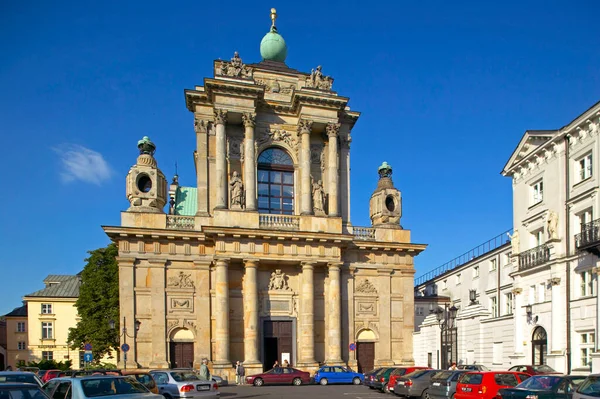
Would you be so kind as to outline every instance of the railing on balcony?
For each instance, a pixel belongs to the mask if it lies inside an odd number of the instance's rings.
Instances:
[[[579,250],[589,247],[593,246],[600,245],[600,218],[595,220],[581,225],[581,233],[575,235],[575,239],[576,247]]]
[[[288,215],[270,214],[259,214],[259,228],[267,228],[285,230],[299,230],[300,224],[300,218],[297,216]]]
[[[519,270],[524,270],[532,268],[538,266],[547,262],[550,260],[550,247],[546,244],[544,244],[529,250],[523,252],[519,254]]]
[[[353,229],[354,238],[360,240],[374,240],[375,238],[375,228],[359,227],[354,226]]]
[[[167,215],[166,226],[167,229],[191,230],[194,230],[195,226],[195,217],[191,216]]]

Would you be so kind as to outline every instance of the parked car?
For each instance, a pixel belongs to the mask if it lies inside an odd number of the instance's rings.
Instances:
[[[363,384],[367,386],[372,389],[374,389],[373,388],[372,384],[376,376],[383,368],[376,368],[364,374]]]
[[[490,371],[490,369],[483,365],[479,364],[474,364],[470,365],[459,365],[458,364],[457,369],[461,370],[474,371]]]
[[[373,388],[378,390],[382,392],[385,392],[391,373],[397,369],[397,367],[386,367],[375,376],[377,377],[373,380],[372,385]]]
[[[517,365],[508,369],[509,371],[522,372],[532,375],[553,374],[563,374],[558,372],[552,368],[546,365]]]
[[[577,388],[586,378],[585,376],[577,376],[573,375],[569,376],[561,375],[535,375],[515,387],[502,389],[498,391],[498,397],[505,399],[531,399],[535,398],[544,399],[570,399]]]
[[[215,375],[211,375],[211,377],[212,381],[216,382],[219,387],[228,385],[228,381],[227,378],[222,378],[221,376]],[[198,369],[190,368],[174,368],[171,370],[179,371],[184,370],[191,371],[195,373],[199,376],[199,371]]]
[[[413,371],[420,370],[431,369],[428,367],[415,367],[412,366],[408,367],[398,367],[390,374],[388,382],[385,388],[385,392],[389,393],[394,391],[394,388],[397,378],[412,373]]]
[[[597,399],[600,395],[600,374],[592,374],[587,377],[584,381],[580,383],[576,390],[573,394],[573,399]]]
[[[50,399],[48,395],[38,386],[33,384],[27,383],[4,383],[0,385],[0,398],[7,399],[21,399],[25,398],[30,399]]]
[[[165,399],[184,398],[216,399],[220,397],[217,384],[215,382],[203,380],[195,373],[189,370],[152,370],[150,373],[158,386],[159,394],[163,395]]]
[[[499,389],[506,388],[510,388],[516,386],[530,377],[530,375],[523,373],[519,373],[511,371],[489,371],[485,372],[467,372],[460,377],[456,388],[455,399],[491,399],[495,397]]]
[[[99,398],[113,398],[118,395],[119,399],[164,399],[164,397],[152,393],[140,383],[129,377],[97,375],[95,376],[87,376],[79,378],[69,377],[61,377],[55,378],[46,383],[43,388],[47,395],[53,399],[76,399]]]
[[[132,370],[123,370],[121,375],[127,376],[133,378],[137,381],[143,385],[150,391],[153,393],[158,394],[158,388],[156,383],[150,373],[134,369]]]
[[[363,374],[355,372],[348,368],[339,366],[323,366],[314,374],[314,382],[322,385],[333,384],[352,384],[357,385],[361,384],[364,378]]]
[[[397,378],[394,388],[394,392],[397,396],[412,397],[420,397],[424,399],[428,396],[428,391],[431,380],[432,377],[442,370],[428,369],[423,370],[418,370]]]
[[[79,377],[95,375],[123,375],[121,370],[113,369],[91,369],[87,370],[69,370],[61,371],[58,375],[58,377]]]
[[[19,367],[17,371],[21,371],[37,373],[41,370],[37,367],[25,366],[21,367]]]
[[[62,371],[57,369],[53,369],[51,370],[47,370],[45,374],[44,374],[42,378],[42,382],[45,383],[54,378],[58,377],[61,372]]]
[[[431,380],[428,390],[429,398],[432,399],[453,399],[455,394],[458,381],[461,375],[467,372],[466,370],[444,370],[436,374]]]
[[[289,367],[277,367],[266,372],[259,374],[248,376],[246,378],[246,383],[256,386],[261,386],[265,384],[292,384],[298,386],[304,384],[308,384],[311,382],[310,373]]]
[[[4,372],[0,372],[0,383],[27,383],[34,384],[40,387],[43,385],[42,381],[38,378],[36,374],[32,372],[26,372],[18,371],[14,372],[10,371],[6,371]]]

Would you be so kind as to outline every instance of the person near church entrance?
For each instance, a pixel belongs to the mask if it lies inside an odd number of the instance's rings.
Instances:
[[[289,367],[289,363],[287,359],[284,359],[283,362],[283,367]]]
[[[276,360],[273,366],[273,369],[279,368],[281,367],[278,361]]]
[[[450,366],[449,370],[456,370],[458,369],[456,363],[457,362],[452,362],[451,366]]]
[[[239,385],[245,384],[244,383],[245,370],[243,365],[239,360],[238,362],[237,360],[235,370],[236,368],[236,384]]]
[[[206,358],[202,360],[202,364],[201,364],[199,372],[199,376],[203,379],[209,381],[211,380],[211,377],[210,372],[208,368],[208,361]]]

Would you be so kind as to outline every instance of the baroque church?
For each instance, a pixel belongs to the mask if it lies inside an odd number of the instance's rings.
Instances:
[[[232,377],[232,362],[243,361],[248,375],[270,369],[276,360],[313,372],[320,364],[347,365],[364,373],[376,366],[413,363],[412,331],[414,326],[413,259],[427,246],[411,243],[410,231],[401,226],[402,207],[400,191],[393,186],[391,166],[384,162],[374,174],[373,191],[369,205],[372,227],[352,226],[350,218],[350,155],[351,133],[361,113],[349,109],[348,99],[334,91],[333,80],[318,66],[310,74],[293,69],[286,64],[287,47],[276,26],[276,10],[271,9],[271,27],[260,44],[261,63],[245,64],[237,51],[230,61],[214,60],[214,76],[205,78],[203,85],[185,91],[185,105],[193,116],[196,145],[194,152],[196,187],[180,186],[176,175],[170,185],[156,163],[154,143],[146,136],[138,142],[139,156],[126,177],[126,193],[130,206],[121,215],[121,226],[103,226],[109,237],[118,244],[120,311],[123,325],[129,332],[128,366],[146,368],[197,367],[207,358],[213,374]]]

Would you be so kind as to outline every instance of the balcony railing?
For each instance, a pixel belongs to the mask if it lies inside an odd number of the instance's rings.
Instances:
[[[375,228],[359,227],[354,226],[353,229],[354,238],[360,240],[374,240],[375,238]]]
[[[259,214],[259,228],[267,228],[285,230],[299,230],[300,222],[300,218],[297,216],[288,215],[268,214]]]
[[[195,224],[195,217],[189,216],[167,215],[166,228],[169,229],[190,230],[194,230]]]
[[[547,244],[544,244],[529,250],[523,252],[519,254],[519,270],[524,270],[532,268],[538,266],[547,262],[550,260],[550,249]]]
[[[593,246],[600,245],[600,218],[593,221],[581,225],[581,233],[575,235],[576,249],[581,250]]]

